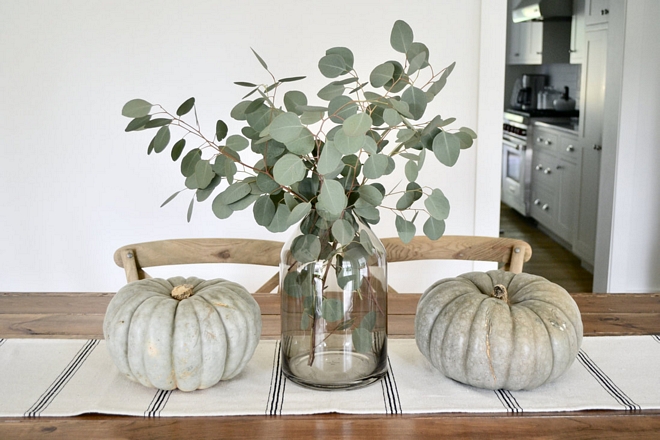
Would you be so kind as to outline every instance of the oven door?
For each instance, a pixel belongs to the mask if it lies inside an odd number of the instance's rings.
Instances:
[[[503,147],[502,150],[502,201],[526,216],[528,215],[527,209],[526,196],[527,190],[525,181],[526,179],[526,142],[505,136],[502,142]]]

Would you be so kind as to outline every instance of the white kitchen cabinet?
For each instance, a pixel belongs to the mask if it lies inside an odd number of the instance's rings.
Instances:
[[[532,166],[532,198],[531,215],[535,219],[549,231],[564,241],[571,251],[577,232],[577,219],[580,184],[580,168],[581,156],[577,135],[572,134],[552,129],[535,127]]]
[[[590,26],[608,23],[609,17],[609,10],[610,0],[586,0],[585,7],[585,25]]]
[[[590,265],[594,263],[598,205],[600,168],[604,110],[606,64],[607,56],[607,29],[590,30],[585,31],[585,60],[582,68],[580,110],[580,144],[581,148],[580,189],[577,234],[573,250],[582,260]]]
[[[584,59],[585,41],[585,0],[573,0],[573,14],[571,24],[570,58],[570,64],[582,64]]]
[[[554,63],[568,63],[570,56],[571,23],[567,21],[549,22],[531,22],[513,23],[510,18],[509,23],[507,64],[523,64],[534,65]]]

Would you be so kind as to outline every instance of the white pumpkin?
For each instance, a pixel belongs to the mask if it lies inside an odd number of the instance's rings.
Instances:
[[[245,288],[236,283],[220,279],[206,281],[196,278],[175,277],[166,280],[156,278],[137,281],[128,284],[118,291],[107,308],[103,328],[106,344],[113,360],[121,373],[145,386],[168,390],[177,388],[186,391],[211,387],[220,381],[233,378],[243,369],[252,356],[260,338],[261,330],[261,316],[258,304]]]
[[[418,347],[424,356],[444,375],[460,382],[482,388],[515,390],[532,389],[557,378],[574,362],[582,342],[583,327],[579,310],[574,300],[563,288],[541,277],[524,273],[518,274],[501,271],[469,273],[436,282],[422,296],[418,305],[415,323],[415,336]]]

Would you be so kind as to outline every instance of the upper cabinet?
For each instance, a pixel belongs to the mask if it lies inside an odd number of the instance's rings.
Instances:
[[[573,0],[573,14],[571,24],[570,58],[570,64],[582,64],[584,60],[585,42],[585,0]]]
[[[590,26],[600,24],[604,24],[608,23],[609,15],[609,10],[610,0],[586,0],[585,5],[585,25]]]
[[[509,19],[509,38],[507,64],[525,64],[534,65],[552,63],[568,63],[570,58],[571,30],[571,21],[563,21],[540,22],[533,21],[514,23]]]

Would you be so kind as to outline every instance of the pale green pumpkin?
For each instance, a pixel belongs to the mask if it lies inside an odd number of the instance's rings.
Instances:
[[[230,379],[239,374],[253,355],[261,334],[261,316],[259,306],[246,289],[236,283],[220,279],[206,281],[196,278],[175,277],[166,280],[155,278],[133,282],[120,289],[109,304],[104,321],[104,335],[111,357],[122,374],[145,386],[168,390],[177,388],[184,391],[208,388],[223,380]],[[173,297],[172,291],[189,290],[182,300]]]
[[[580,313],[575,301],[563,288],[541,277],[524,273],[518,274],[501,271],[469,273],[435,282],[422,296],[418,305],[415,323],[416,342],[423,355],[444,375],[457,381],[477,387],[489,389],[529,390],[551,381],[563,374],[574,361],[581,346],[583,329]]]

